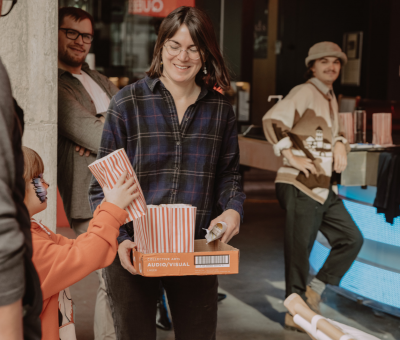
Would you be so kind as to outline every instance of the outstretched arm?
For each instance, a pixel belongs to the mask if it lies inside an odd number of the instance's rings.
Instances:
[[[56,235],[56,242],[41,236],[39,234],[33,233],[34,250],[33,261],[38,271],[41,282],[43,297],[45,299],[68,287],[86,276],[93,271],[108,266],[114,260],[117,250],[117,242],[118,230],[121,225],[125,223],[128,214],[124,209],[135,199],[139,196],[137,189],[137,184],[133,185],[134,179],[132,178],[126,180],[127,171],[118,180],[114,189],[104,188],[106,198],[106,202],[102,203],[97,209],[86,233],[79,236],[75,241],[66,239],[60,235]]]

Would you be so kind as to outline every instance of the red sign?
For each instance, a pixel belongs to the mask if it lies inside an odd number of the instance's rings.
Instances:
[[[195,7],[195,0],[129,0],[129,14],[135,14],[147,16],[160,17],[165,17],[171,12],[177,8],[181,6],[188,6]]]

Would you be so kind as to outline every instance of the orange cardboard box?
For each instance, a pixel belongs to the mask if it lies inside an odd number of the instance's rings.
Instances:
[[[133,264],[137,272],[141,275],[147,277],[175,276],[198,275],[216,275],[237,274],[239,271],[239,250],[227,244],[223,243],[219,240],[206,244],[206,240],[195,240],[194,253],[165,253],[143,254],[133,249]]]

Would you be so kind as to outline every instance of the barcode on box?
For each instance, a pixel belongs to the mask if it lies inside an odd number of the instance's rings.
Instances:
[[[220,267],[230,267],[230,256],[228,255],[212,255],[208,256],[195,256],[195,268],[201,268]]]

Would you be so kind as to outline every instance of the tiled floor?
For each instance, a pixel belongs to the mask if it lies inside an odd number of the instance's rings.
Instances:
[[[245,217],[240,234],[232,240],[231,244],[241,250],[240,265],[240,275],[219,276],[221,290],[229,296],[219,306],[218,339],[223,340],[249,339],[294,340],[310,339],[307,335],[283,330],[283,324],[285,309],[283,305],[284,293],[283,238],[284,214],[275,198],[273,180],[274,174],[257,170],[253,170],[245,175],[245,189],[248,199],[245,204]],[[372,334],[381,339],[393,340],[400,339],[400,319],[381,313],[376,313],[371,309],[349,300],[327,289],[323,295],[322,314],[327,317],[360,329]],[[95,274],[91,274],[80,282],[74,285],[71,289],[76,306],[77,340],[93,340],[93,316],[97,285],[97,278]],[[170,340],[174,339],[173,331],[167,332],[159,331],[157,339]],[[73,238],[71,230],[61,227],[58,231]]]

